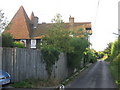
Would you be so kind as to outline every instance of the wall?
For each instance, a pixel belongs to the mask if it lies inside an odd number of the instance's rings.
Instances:
[[[2,68],[3,70],[8,72],[9,73],[10,73],[12,80],[12,82],[16,82],[31,78],[38,79],[38,78],[43,80],[48,78],[48,75],[46,70],[45,63],[42,57],[41,52],[40,50],[36,50],[23,48],[24,49],[20,48],[3,48],[2,51]],[[61,53],[59,57],[59,59],[55,64],[53,67],[53,69],[52,76],[60,81],[67,77],[68,75],[67,63],[66,56],[64,53]]]

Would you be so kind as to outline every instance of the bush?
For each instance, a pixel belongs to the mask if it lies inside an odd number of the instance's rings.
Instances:
[[[87,62],[92,63],[93,63],[97,61],[97,55],[94,53],[97,53],[88,48],[87,47],[85,53],[84,51],[85,57],[87,60]]]
[[[80,54],[74,53],[67,53],[68,66],[69,67],[72,69],[76,68],[80,66],[81,56]]]
[[[42,51],[41,49],[43,57],[46,64],[46,70],[48,71],[48,75],[51,76],[52,68],[52,67],[59,58],[59,55],[60,53],[58,49],[51,46],[47,47],[49,46],[42,48]]]
[[[23,43],[15,41],[13,44],[14,47],[23,48],[25,48],[25,45]]]
[[[112,44],[111,51],[111,55],[110,59],[112,60],[113,59],[119,54],[120,50],[120,38],[119,38]]]
[[[3,33],[2,36],[2,47],[13,47],[13,38],[10,33]]]
[[[118,84],[118,86],[120,86],[120,52],[117,57],[116,56],[110,64],[110,66],[109,66],[113,77],[114,77],[116,84]],[[119,87],[119,88],[120,88],[120,87]]]
[[[73,50],[72,51],[67,53],[68,61],[68,65],[69,67],[74,69],[75,68],[79,67],[80,65],[80,63],[84,56],[84,53],[83,53],[89,45],[88,41],[86,39],[80,38],[72,38],[70,42],[71,47],[73,47]]]

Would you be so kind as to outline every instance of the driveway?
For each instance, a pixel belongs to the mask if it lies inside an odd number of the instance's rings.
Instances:
[[[67,88],[117,88],[113,80],[113,78],[112,78],[108,68],[108,63],[107,65],[105,61],[98,61],[93,65],[91,66],[86,70],[81,73],[80,76],[79,76],[72,82],[65,87]]]

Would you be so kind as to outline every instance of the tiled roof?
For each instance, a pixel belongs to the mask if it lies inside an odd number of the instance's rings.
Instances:
[[[21,6],[11,21],[9,25],[9,27],[6,31],[5,29],[5,32],[10,32],[12,35],[14,39],[30,39],[30,31],[31,33],[30,28],[30,21],[23,7],[24,6]]]
[[[13,18],[8,26],[10,28],[8,28],[3,32],[10,32],[12,35],[14,39],[38,39],[43,37],[47,30],[51,27],[53,23],[46,23],[38,24],[36,28],[33,27],[34,21],[34,15],[32,11],[32,13],[29,19],[29,17],[28,17],[23,7],[24,6],[21,6]],[[77,30],[80,28],[83,28],[85,30],[87,28],[91,28],[91,22],[75,22],[72,24],[68,22],[69,23],[64,23],[65,29],[70,30],[76,31]]]
[[[37,38],[35,37],[39,38],[42,38],[44,34],[45,34],[48,29],[49,31],[50,26],[51,28],[53,23],[46,23],[44,24],[38,24],[37,28],[35,29],[34,30],[33,35],[32,33],[32,38],[35,39]],[[64,23],[65,29],[67,30],[71,30],[72,29],[74,31],[78,30],[79,28],[83,28],[85,30],[87,28],[91,28],[91,22],[77,22],[79,23],[74,23],[73,27],[71,27],[69,23]]]

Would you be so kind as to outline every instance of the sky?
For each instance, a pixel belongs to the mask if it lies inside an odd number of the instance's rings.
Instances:
[[[76,23],[77,22],[92,22],[92,27],[93,33],[90,37],[90,41],[92,44],[91,48],[95,49],[97,51],[101,51],[105,49],[108,43],[113,42],[116,38],[117,40],[117,36],[112,33],[118,33],[118,1],[120,1],[120,0],[1,0],[0,5],[0,9],[5,13],[4,16],[8,18],[7,19],[9,22],[13,17],[21,5],[23,6],[28,16],[30,16],[30,15],[33,10],[35,17],[36,15],[39,19],[39,23],[46,22],[46,23],[50,23],[51,21],[57,13],[60,13],[64,22],[68,22],[69,20],[69,16],[75,17],[74,18]],[[99,1],[99,5],[98,3]]]

